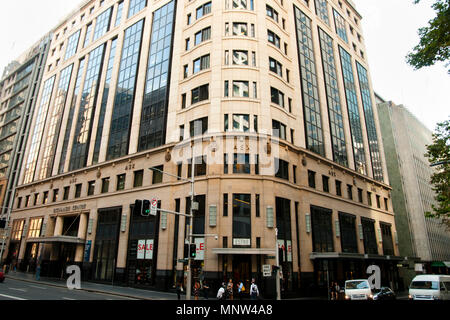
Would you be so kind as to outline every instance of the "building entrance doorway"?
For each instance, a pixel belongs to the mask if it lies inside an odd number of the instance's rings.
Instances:
[[[251,255],[233,255],[233,280],[236,290],[237,295],[238,291],[239,282],[242,281],[245,287],[244,294],[248,294],[250,290],[251,283],[252,277],[251,272],[252,268],[251,259]]]

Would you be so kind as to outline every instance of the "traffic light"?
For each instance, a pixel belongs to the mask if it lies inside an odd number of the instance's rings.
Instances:
[[[195,259],[196,257],[196,244],[191,244],[190,247],[190,258]]]
[[[143,200],[142,205],[142,216],[149,216],[150,214],[150,210],[151,204],[149,200]]]
[[[135,203],[133,210],[133,214],[134,216],[139,215],[141,215],[142,211],[142,200],[136,200]]]

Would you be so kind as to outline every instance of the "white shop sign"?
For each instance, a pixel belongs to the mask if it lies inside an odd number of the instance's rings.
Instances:
[[[137,259],[140,260],[152,260],[153,258],[153,252],[154,240],[140,240],[138,241],[137,254]]]
[[[238,246],[250,246],[251,244],[251,239],[233,239],[233,245]]]
[[[195,260],[204,260],[205,258],[205,238],[197,238],[195,239],[196,249],[196,256]]]

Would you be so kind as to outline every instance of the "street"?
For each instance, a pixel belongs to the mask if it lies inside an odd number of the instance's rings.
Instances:
[[[89,292],[82,290],[70,290],[66,288],[52,286],[44,284],[36,284],[8,278],[4,283],[0,283],[0,301],[27,300],[67,300],[65,301],[75,300],[136,300],[131,298],[105,294]]]

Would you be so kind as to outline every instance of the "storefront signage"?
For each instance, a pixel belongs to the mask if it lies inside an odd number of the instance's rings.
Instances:
[[[54,213],[57,214],[69,212],[78,211],[86,209],[87,205],[85,204],[81,204],[83,205],[76,205],[64,207],[56,208],[54,209]]]
[[[140,260],[153,260],[153,256],[154,240],[140,240],[138,241],[137,254],[137,259]]]
[[[272,274],[272,269],[271,265],[263,265],[263,276],[266,277],[270,277]]]
[[[205,238],[197,238],[195,239],[196,249],[196,256],[195,260],[203,261],[205,259],[204,255],[205,251]]]
[[[236,246],[250,246],[251,244],[251,239],[233,239],[233,245]]]
[[[278,248],[281,249],[282,249],[283,253],[286,252],[287,261],[290,262],[292,262],[292,242],[291,240],[287,240],[285,245],[285,241],[283,240],[278,240]],[[281,260],[281,257],[280,258]]]

